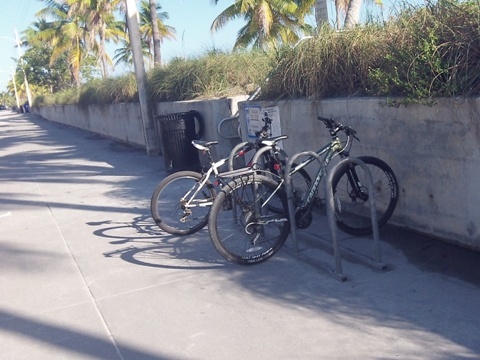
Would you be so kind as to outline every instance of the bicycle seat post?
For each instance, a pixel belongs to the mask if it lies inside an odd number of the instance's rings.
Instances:
[[[207,155],[210,165],[211,166],[212,166],[216,163],[215,162],[211,154],[210,147],[208,147],[205,151]]]

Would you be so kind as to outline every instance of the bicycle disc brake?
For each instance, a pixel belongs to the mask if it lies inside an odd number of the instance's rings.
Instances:
[[[353,190],[351,191],[349,195],[352,201],[355,202],[360,202],[365,203],[367,202],[369,198],[368,189],[362,186],[359,191]]]
[[[295,215],[295,223],[298,228],[303,229],[307,228],[311,225],[313,218],[311,211],[307,213],[306,210],[298,210]]]
[[[229,195],[227,195],[224,202],[222,206],[224,211],[229,211],[233,209],[232,197]]]

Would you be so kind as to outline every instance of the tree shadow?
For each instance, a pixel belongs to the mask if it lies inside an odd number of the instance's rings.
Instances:
[[[135,347],[120,343],[113,342],[105,333],[105,338],[101,338],[70,327],[61,326],[49,323],[8,311],[0,309],[0,328],[2,332],[25,338],[32,341],[47,344],[51,347],[74,354],[79,354],[90,357],[93,359],[139,359],[160,360],[175,359],[176,357],[171,354],[163,354],[153,353]],[[5,347],[7,341],[4,338],[3,343]]]

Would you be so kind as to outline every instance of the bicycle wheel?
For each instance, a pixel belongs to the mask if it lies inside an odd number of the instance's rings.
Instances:
[[[203,228],[208,222],[208,216],[211,206],[216,195],[216,191],[209,180],[193,199],[194,192],[201,186],[202,174],[190,171],[181,171],[168,176],[159,183],[154,192],[151,199],[151,214],[156,224],[163,230],[174,235],[188,235],[196,232]]]
[[[235,179],[227,185],[223,189],[217,196],[212,207],[209,219],[209,230],[214,247],[225,259],[238,264],[246,265],[255,264],[266,260],[272,256],[281,248],[289,234],[290,225],[288,219],[288,210],[284,190],[278,187],[278,183],[264,176],[258,175],[251,175]],[[270,210],[268,204],[271,200],[283,205],[283,211],[279,213]]]
[[[337,226],[346,233],[354,235],[365,235],[372,232],[370,205],[370,196],[367,183],[368,179],[367,175],[361,166],[351,163],[344,163],[333,176],[332,184],[334,196],[335,208],[335,213],[337,221]],[[375,203],[378,226],[381,227],[389,220],[396,206],[398,195],[398,186],[396,178],[391,168],[383,161],[377,158],[368,156],[359,157],[367,166],[371,173],[373,180],[373,188],[375,192]]]

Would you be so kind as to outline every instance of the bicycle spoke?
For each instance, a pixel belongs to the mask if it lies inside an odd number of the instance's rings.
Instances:
[[[279,250],[288,235],[289,226],[284,195],[282,191],[274,191],[277,184],[271,180],[264,177],[257,176],[243,178],[239,181],[230,184],[215,200],[209,222],[209,228],[214,245],[221,255],[231,261],[242,264],[251,264],[266,260]],[[282,213],[276,213],[269,210],[268,202],[272,201],[284,205]],[[228,206],[224,205],[230,202]]]

